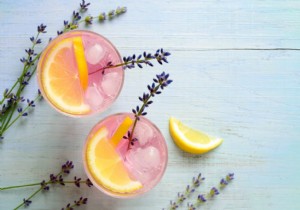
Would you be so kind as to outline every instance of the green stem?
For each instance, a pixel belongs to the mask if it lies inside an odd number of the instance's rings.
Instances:
[[[18,115],[17,118],[14,119],[13,122],[10,123],[12,117],[15,112],[16,109],[19,102],[18,100],[16,103],[11,106],[7,110],[5,114],[1,120],[3,126],[1,126],[0,134],[3,135],[6,130],[19,119],[24,112],[23,113]],[[27,65],[19,79],[16,82],[14,86],[16,86],[19,82],[19,88],[16,94],[17,97],[20,97],[21,93],[23,90],[25,86],[26,85],[22,85],[22,83],[24,76],[30,67],[30,65]],[[36,64],[32,72],[32,73],[28,79],[29,80],[30,80],[36,70],[37,67]],[[39,58],[41,54],[40,52],[33,60],[32,62],[35,63]],[[34,100],[35,101],[37,100],[39,96]],[[28,108],[30,107],[26,107],[26,111]],[[4,98],[5,100],[5,97]]]
[[[19,113],[17,117],[15,117],[13,121],[9,124],[8,124],[4,127],[2,133],[3,131],[3,133],[7,130],[21,117],[30,107],[31,106],[27,105],[24,110],[20,113]],[[34,100],[35,103],[41,96],[42,95],[38,95]],[[10,122],[10,121],[11,120],[7,121]]]
[[[42,183],[31,183],[33,184],[28,184],[22,185],[12,186],[0,188],[0,191],[9,190],[9,189],[22,188],[27,187],[40,185]]]
[[[0,191],[8,190],[17,188],[21,188],[34,186],[41,185],[41,183],[33,183],[31,184],[19,185],[6,187],[0,188]],[[75,182],[76,181],[71,181],[71,180],[69,181],[64,181],[65,184],[74,184]],[[80,181],[78,182],[80,183],[86,183],[86,181],[84,180]],[[50,181],[46,182],[45,181],[45,185],[47,185],[51,183]]]
[[[110,66],[104,67],[93,72],[89,73],[89,75],[91,75],[100,71],[103,71],[107,69],[115,68],[123,66],[125,66],[132,63],[132,61],[128,61],[130,62],[125,62]],[[147,59],[137,60],[135,63],[139,64],[137,63],[145,63],[143,62],[148,61],[150,60],[157,59],[155,58],[145,58]]]
[[[1,116],[1,127],[0,134],[3,135],[6,130],[11,126],[10,122],[14,113],[15,113],[19,101],[16,102],[9,107],[8,107],[3,116]],[[25,63],[21,75],[7,93],[7,95],[11,94],[14,89],[18,86],[18,91],[17,89],[16,96],[19,98],[22,92],[25,87],[22,83],[24,79],[25,74],[27,73],[29,69],[32,65],[27,63]],[[38,60],[41,54],[42,53],[38,53],[32,61],[33,65]],[[29,81],[36,69],[36,65],[33,71],[33,72],[28,79]],[[3,98],[0,103],[1,104],[5,101],[6,97],[3,97]],[[37,43],[33,43],[31,50],[33,50],[36,44]],[[35,39],[36,40],[37,40],[40,33],[38,33]],[[27,61],[30,57],[30,56],[29,54],[27,57]]]
[[[27,64],[29,63],[25,63],[23,69],[21,76],[17,79],[13,86],[8,90],[7,95],[9,95],[14,90],[18,83],[22,84],[21,83],[22,81],[24,76],[28,70],[30,66],[30,65]],[[32,62],[34,63],[40,56],[41,53],[39,53],[33,60]],[[0,101],[0,105],[2,105],[6,98],[7,97],[2,97],[4,98]],[[31,46],[31,50],[33,50],[36,44],[37,43],[33,43],[32,48]],[[38,32],[35,39],[36,41],[40,33]],[[27,57],[27,61],[30,57],[30,56],[29,54]]]
[[[26,200],[30,200],[32,198],[43,189],[43,186],[41,186],[41,187],[26,199]],[[23,206],[24,204],[24,202],[20,203],[16,208],[13,209],[16,210]],[[56,176],[57,177],[63,173],[61,170]],[[45,183],[48,184],[49,184],[51,180],[50,179]]]
[[[1,133],[2,135],[5,131],[7,127],[7,126],[9,123],[14,113],[14,111],[17,105],[16,104],[15,102],[6,112],[8,116],[8,117],[6,116],[2,125],[4,124],[4,127],[3,125],[1,129]]]
[[[40,188],[36,191],[29,197],[26,199],[29,200],[42,190],[42,187]],[[24,202],[23,202],[15,208],[13,209],[16,210],[23,206],[24,204]]]

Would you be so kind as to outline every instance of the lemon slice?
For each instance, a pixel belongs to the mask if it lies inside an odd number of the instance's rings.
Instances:
[[[86,152],[87,164],[89,170],[96,181],[101,185],[110,190],[114,192],[121,193],[131,193],[136,191],[142,188],[142,184],[138,181],[132,180],[129,176],[129,174],[124,164],[123,160],[120,156],[116,151],[114,147],[107,138],[108,132],[106,127],[101,127],[91,138],[88,143]]]
[[[42,69],[40,79],[43,86],[43,89],[49,100],[54,106],[63,111],[72,114],[86,114],[90,112],[90,107],[84,102],[83,89],[78,76],[78,71],[76,66],[73,61],[73,42],[72,38],[68,38],[55,44],[52,48],[48,50],[47,57],[42,59],[44,63]]]
[[[88,86],[88,68],[84,52],[84,48],[82,38],[80,37],[74,37],[73,40],[73,44],[74,52],[78,69],[79,73],[79,77],[83,90],[86,90]]]
[[[220,145],[223,141],[223,139],[214,137],[212,137],[202,132],[193,129],[185,125],[180,121],[179,120],[174,118],[175,117],[171,117],[169,121],[169,130],[172,137],[177,146],[183,150],[190,153],[197,154],[202,154],[210,151],[214,149]]]
[[[126,134],[133,122],[133,121],[130,117],[126,116],[122,123],[119,126],[112,137],[111,138],[111,143],[114,147],[118,147],[117,146],[122,139],[125,134],[126,136]]]

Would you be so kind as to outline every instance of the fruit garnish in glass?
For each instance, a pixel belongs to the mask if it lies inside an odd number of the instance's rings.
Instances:
[[[134,197],[142,194],[150,190],[159,182],[163,175],[167,165],[168,156],[166,143],[164,138],[159,129],[151,122],[141,116],[133,134],[138,140],[128,146],[128,139],[126,136],[133,126],[134,115],[130,113],[120,113],[108,117],[98,123],[91,131],[86,141],[83,154],[85,169],[88,176],[92,181],[95,186],[103,192],[111,196],[122,198]]]
[[[110,106],[117,98],[122,88],[124,77],[124,72],[121,66],[104,71],[100,71],[110,63],[121,63],[122,61],[119,53],[112,43],[102,36],[93,32],[80,30],[65,32],[52,40],[44,50],[40,58],[37,68],[37,77],[41,92],[44,97],[55,109],[64,114],[72,116],[83,116],[90,115],[94,113],[102,112]]]

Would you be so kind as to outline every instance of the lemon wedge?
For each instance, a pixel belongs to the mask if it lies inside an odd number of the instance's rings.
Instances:
[[[129,117],[127,116],[120,125],[117,129],[114,134],[111,138],[111,143],[114,147],[118,147],[117,146],[122,139],[125,134],[126,136],[126,134],[133,122],[133,120]]]
[[[169,130],[172,137],[177,146],[183,150],[184,151],[194,154],[202,154],[210,151],[214,149],[220,145],[223,141],[223,139],[214,137],[212,137],[202,132],[193,129],[185,125],[180,121],[177,119],[173,117],[171,117],[169,121]]]
[[[87,63],[85,58],[83,42],[81,37],[74,37],[73,40],[73,47],[77,65],[78,69],[80,82],[83,89],[84,90],[86,90],[88,86],[88,68]]]

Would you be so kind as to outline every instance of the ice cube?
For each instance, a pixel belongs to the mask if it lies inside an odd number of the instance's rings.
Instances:
[[[160,154],[157,148],[153,147],[154,146],[150,146],[143,149],[142,148],[132,149],[127,153],[126,160],[126,165],[129,169],[130,173],[131,172],[132,176],[144,183],[148,182],[155,179],[159,170],[158,171],[160,164]]]
[[[142,154],[141,154],[143,158],[143,163],[147,165],[147,167],[151,170],[158,168],[160,164],[160,154],[158,149],[152,146],[150,146],[143,149],[142,150]]]
[[[93,65],[97,64],[98,63],[102,60],[105,55],[104,50],[101,46],[102,45],[96,44],[94,45],[93,45],[86,49],[85,54],[87,62]]]
[[[104,93],[109,96],[116,96],[119,89],[122,77],[120,76],[118,72],[106,72],[102,78],[101,87]]]
[[[85,98],[87,102],[92,108],[93,109],[98,109],[96,108],[100,107],[104,100],[102,95],[96,86],[96,85],[94,82],[90,87],[89,85],[85,93]]]
[[[143,146],[149,141],[153,138],[153,130],[149,125],[144,122],[140,121],[141,122],[137,123],[136,128],[134,134],[134,138],[135,136],[138,140],[140,145]]]

